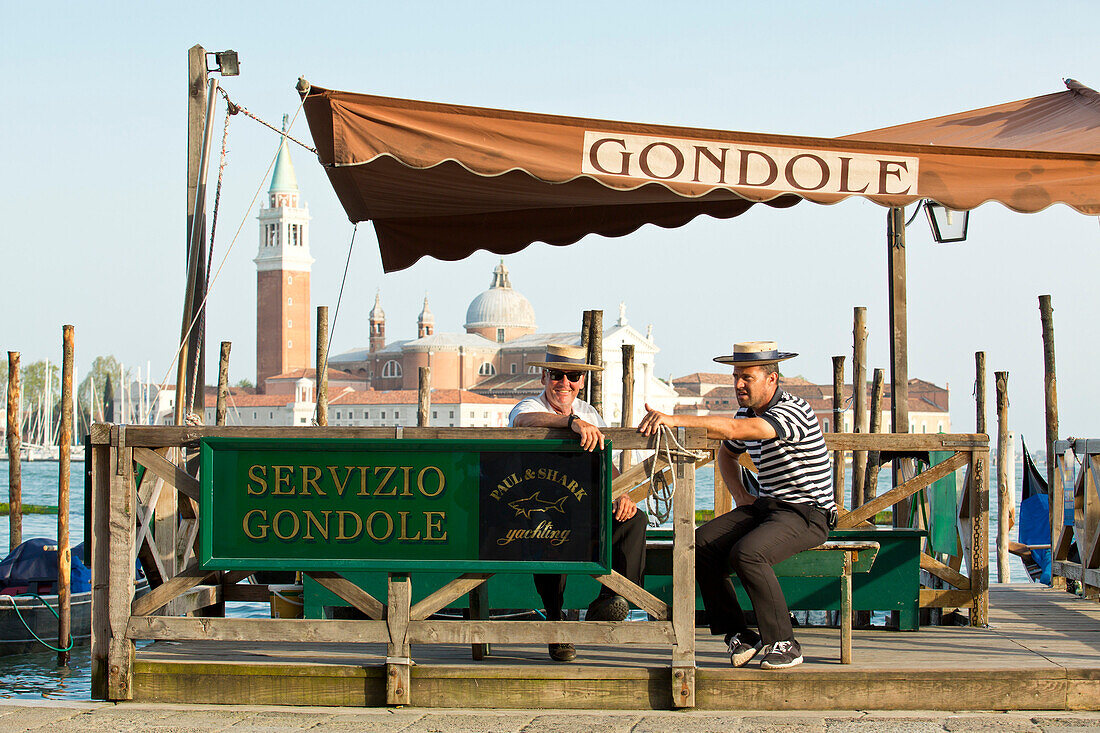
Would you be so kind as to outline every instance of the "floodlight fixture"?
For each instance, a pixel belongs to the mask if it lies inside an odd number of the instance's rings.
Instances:
[[[215,67],[206,69],[209,71],[215,71],[219,73],[223,76],[236,76],[240,74],[238,52],[231,50],[226,51],[207,53],[207,57],[214,56]]]

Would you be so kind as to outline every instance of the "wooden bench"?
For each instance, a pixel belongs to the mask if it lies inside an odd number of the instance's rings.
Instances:
[[[801,552],[775,565],[773,569],[778,577],[835,577],[839,579],[840,591],[840,604],[839,619],[841,643],[841,663],[850,664],[852,656],[852,573],[866,573],[871,569],[880,547],[877,542],[865,541],[828,541],[820,546]]]
[[[801,552],[775,565],[774,569],[778,578],[826,579],[835,578],[839,585],[839,609],[841,637],[841,663],[851,663],[851,641],[853,602],[852,573],[869,573],[880,549],[879,541],[861,540],[831,540],[815,548]],[[646,582],[646,589],[667,601],[671,594],[669,530],[648,531]],[[835,595],[826,602],[817,601],[815,610],[835,604]],[[734,582],[743,601],[747,601],[735,577]],[[796,607],[790,601],[790,594],[785,590],[790,607]],[[701,609],[701,600],[697,598],[697,607]]]

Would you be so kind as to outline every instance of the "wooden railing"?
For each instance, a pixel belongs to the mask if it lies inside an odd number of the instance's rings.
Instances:
[[[1054,441],[1055,460],[1054,481],[1050,496],[1052,577],[1075,581],[1081,584],[1084,597],[1096,599],[1100,596],[1100,439],[1071,439]]]
[[[199,482],[184,466],[183,453],[196,450],[201,437],[377,439],[538,439],[567,437],[565,430],[527,429],[314,427],[308,428],[237,428],[95,425],[92,432],[90,522],[93,565],[92,697],[124,701],[133,698],[135,640],[197,640],[341,643],[349,639],[386,644],[387,703],[409,704],[410,645],[433,643],[472,644],[475,658],[486,643],[571,642],[594,644],[667,644],[671,649],[672,700],[677,708],[695,705],[695,599],[694,556],[695,458],[674,457],[671,466],[660,461],[658,475],[677,481],[673,502],[673,590],[671,607],[616,573],[596,578],[657,619],[638,622],[455,621],[428,618],[464,594],[483,590],[488,574],[466,574],[414,605],[409,574],[391,574],[384,603],[335,572],[307,572],[313,579],[364,613],[368,620],[224,619],[225,601],[267,601],[268,587],[244,582],[252,571],[208,571],[198,564]],[[966,466],[967,489],[960,503],[959,552],[948,559],[924,555],[920,566],[954,588],[921,590],[921,606],[969,608],[972,625],[985,625],[988,606],[988,438],[982,435],[828,434],[829,450],[919,451],[954,450],[948,460],[842,516],[841,526],[860,526],[884,508],[906,500],[933,481]],[[653,458],[626,471],[613,485],[613,492],[644,496]],[[651,450],[654,442],[630,429],[607,429],[616,449]],[[699,429],[680,430],[677,438],[686,449],[714,451],[719,446]],[[154,575],[153,591],[135,600],[132,592],[136,558]]]

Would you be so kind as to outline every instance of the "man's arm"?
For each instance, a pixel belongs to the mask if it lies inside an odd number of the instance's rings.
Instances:
[[[737,456],[723,444],[720,448],[717,455],[717,467],[733,499],[736,506],[742,506],[753,503],[757,498],[747,491],[742,481],[741,467]]]
[[[532,411],[519,413],[512,421],[513,427],[549,427],[564,428],[569,426],[569,415],[562,415],[554,413]],[[602,449],[604,445],[604,436],[598,427],[578,417],[572,423],[571,430],[580,436],[580,443],[583,450],[592,451],[598,448]]]
[[[656,433],[661,425],[672,427],[706,427],[708,437],[715,439],[744,440],[767,440],[777,436],[775,429],[768,421],[758,417],[746,418],[729,418],[721,416],[671,415],[654,410],[646,403],[647,415],[639,422],[638,432],[648,436]]]

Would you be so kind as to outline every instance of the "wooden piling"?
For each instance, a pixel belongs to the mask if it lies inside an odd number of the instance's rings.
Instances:
[[[327,358],[328,344],[328,306],[317,306],[316,366],[317,426],[327,426],[328,402]]]
[[[418,398],[417,425],[420,427],[430,427],[430,401],[431,379],[431,368],[427,366],[420,366],[418,370]]]
[[[593,311],[589,310],[585,310],[582,314],[582,325],[580,334],[581,342],[580,347],[585,351],[587,360],[591,355],[590,347],[591,321]],[[587,379],[583,388],[579,396],[586,401],[591,402],[591,379]]]
[[[1056,379],[1053,311],[1050,294],[1039,295],[1039,300],[1042,328],[1044,367],[1044,390],[1045,404],[1047,481],[1049,487],[1053,487],[1055,466],[1054,443],[1058,438],[1058,408]],[[1052,518],[1056,507],[1059,514],[1063,511],[1061,497],[1052,497],[1050,503]],[[1058,526],[1052,520],[1052,527]]]
[[[228,389],[228,376],[229,362],[231,347],[231,342],[227,341],[222,341],[220,347],[219,371],[215,425],[222,426],[226,425]]]
[[[884,369],[876,368],[873,373],[870,409],[869,433],[882,433],[882,402],[884,394]],[[867,455],[866,475],[864,483],[864,496],[867,501],[874,499],[877,493],[877,485],[878,475],[881,468],[881,455],[879,451],[869,451]]]
[[[975,355],[975,392],[976,414],[975,432],[987,434],[986,371],[986,365],[985,352],[979,350]]]
[[[58,651],[57,660],[59,665],[68,666],[70,657],[69,646],[71,631],[71,557],[69,523],[70,485],[70,463],[73,426],[73,371],[74,329],[72,325],[63,325],[63,352],[61,398],[61,419],[59,441],[59,468],[57,546],[58,570],[57,592],[58,598],[58,627],[57,648],[65,651]]]
[[[622,397],[620,426],[625,428],[633,426],[634,368],[635,345],[623,343],[621,347],[622,351]],[[620,463],[620,470],[624,471],[631,466],[631,456],[630,451],[623,450],[621,454]]]
[[[9,553],[22,543],[21,462],[20,406],[21,402],[20,367],[20,352],[8,351],[8,368],[6,426],[7,448],[9,464]]]
[[[603,310],[592,310],[591,317],[589,339],[588,345],[589,363],[600,367],[603,362],[603,346],[602,342],[603,328],[602,324]],[[598,413],[603,414],[603,373],[599,370],[594,370],[588,373],[591,384],[591,396],[590,403]]]
[[[866,307],[855,307],[853,317],[853,432],[866,433],[868,429],[867,404],[867,377],[866,356],[867,340]],[[864,451],[853,451],[852,470],[852,506],[859,506],[867,501],[865,489],[865,474],[868,454]]]
[[[1012,507],[1008,482],[1010,456],[1008,414],[1008,371],[996,371],[995,376],[998,437],[997,448],[998,508],[997,555],[997,568],[998,582],[1005,583],[1010,582],[1008,543],[1010,528],[1010,511]]]
[[[844,384],[844,356],[833,356],[833,432],[843,432]],[[839,508],[845,508],[845,473],[844,450],[835,450],[833,454],[833,475],[834,497],[836,503]]]

